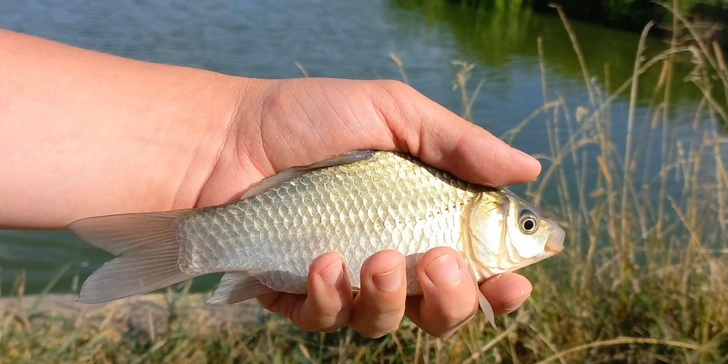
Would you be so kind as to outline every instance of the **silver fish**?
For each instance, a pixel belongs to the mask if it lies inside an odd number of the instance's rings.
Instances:
[[[423,253],[436,247],[449,247],[463,254],[477,280],[516,270],[555,255],[563,249],[565,231],[554,221],[542,217],[538,210],[506,189],[498,189],[467,183],[443,171],[433,168],[407,154],[379,151],[355,151],[307,166],[293,168],[268,178],[248,190],[239,201],[221,206],[153,213],[123,214],[82,219],[71,224],[70,228],[84,240],[117,256],[92,274],[83,284],[79,300],[86,303],[99,303],[153,291],[196,277],[219,272],[225,273],[208,302],[212,304],[237,303],[273,291],[306,294],[308,268],[315,258],[327,252],[338,251],[344,256],[352,287],[358,290],[361,267],[367,258],[381,250],[396,250],[407,256],[407,294],[417,295],[421,293],[414,267]],[[480,306],[495,329],[493,309],[480,292]]]

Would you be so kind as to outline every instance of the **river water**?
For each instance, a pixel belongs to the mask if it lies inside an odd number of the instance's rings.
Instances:
[[[78,0],[32,0],[21,2],[0,2],[0,27],[49,38],[77,46],[137,59],[203,68],[230,74],[267,78],[301,77],[304,71],[310,76],[354,78],[404,78],[389,54],[396,54],[402,61],[408,82],[423,93],[456,112],[461,112],[461,93],[452,87],[459,68],[453,60],[473,63],[470,92],[480,80],[484,82],[473,108],[474,121],[497,135],[502,135],[544,104],[542,76],[537,44],[538,37],[542,37],[548,99],[563,97],[573,107],[589,103],[582,72],[568,36],[559,19],[526,12],[481,12],[450,6],[434,8],[423,6],[416,1],[325,2],[320,0],[272,1],[215,0],[206,2],[190,2],[167,0],[152,2],[131,1],[127,2]],[[51,283],[55,292],[76,290],[80,281],[110,256],[80,241],[71,233],[0,231],[0,276],[3,294],[9,294],[22,276],[26,293],[38,292]],[[605,87],[604,65],[608,64],[612,89],[631,76],[639,35],[577,23],[573,24],[595,84]],[[692,113],[701,95],[695,88],[683,87],[673,97],[673,117],[682,135],[692,135]],[[532,153],[549,153],[544,117],[534,119],[513,141],[514,145]],[[628,96],[618,97],[612,108],[613,132],[620,143],[626,127]],[[639,125],[649,121],[641,118],[657,81],[657,71],[642,79],[636,119]],[[651,55],[665,46],[661,40],[651,39],[647,42]],[[199,281],[202,286],[216,282],[210,278]],[[589,166],[591,174],[597,166]]]

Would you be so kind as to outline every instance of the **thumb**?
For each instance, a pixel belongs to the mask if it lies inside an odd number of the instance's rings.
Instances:
[[[375,98],[374,103],[392,131],[396,148],[402,151],[411,153],[430,165],[447,171],[466,181],[493,186],[505,186],[530,182],[537,178],[541,171],[541,165],[538,160],[510,146],[484,129],[462,118],[426,97],[406,84],[396,81],[384,81],[379,84],[384,92],[382,97]]]

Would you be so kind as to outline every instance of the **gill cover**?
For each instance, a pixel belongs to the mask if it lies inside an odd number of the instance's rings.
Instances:
[[[469,233],[465,240],[465,247],[470,259],[474,263],[476,272],[486,279],[502,271],[500,256],[506,251],[507,229],[506,219],[510,205],[510,200],[503,194],[494,191],[481,193],[472,201],[468,213],[468,229]]]

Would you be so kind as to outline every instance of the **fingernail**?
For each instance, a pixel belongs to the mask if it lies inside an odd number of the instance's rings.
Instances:
[[[452,285],[460,282],[462,278],[462,271],[460,266],[458,263],[456,258],[449,254],[443,254],[430,263],[425,270],[425,272],[432,282],[438,285]]]
[[[332,262],[329,266],[322,270],[319,274],[322,280],[328,285],[332,286],[336,285],[343,275],[342,263],[341,260],[337,260]]]
[[[382,273],[372,276],[372,279],[375,285],[379,290],[392,292],[397,290],[401,287],[402,281],[402,271],[401,267],[397,267],[397,268],[391,271],[386,273]]]

